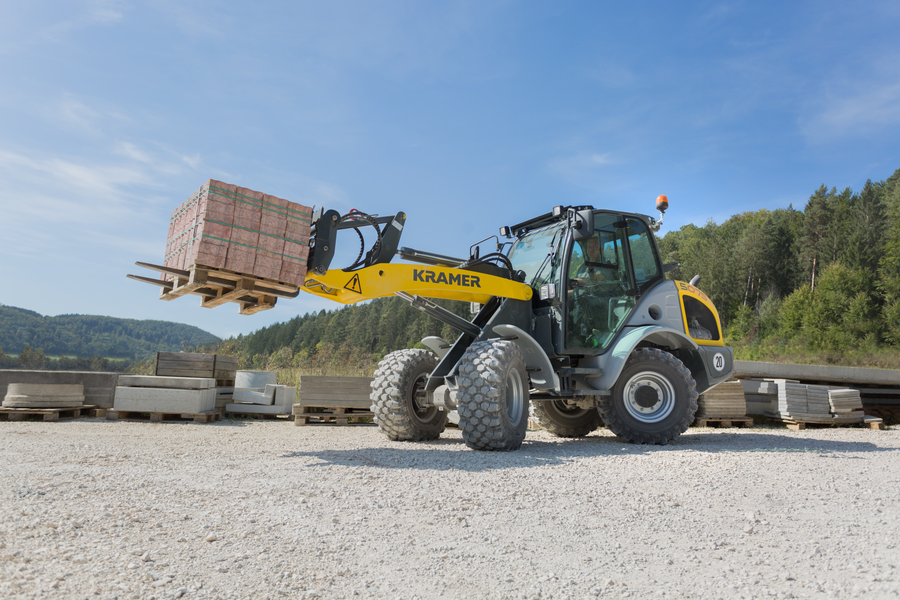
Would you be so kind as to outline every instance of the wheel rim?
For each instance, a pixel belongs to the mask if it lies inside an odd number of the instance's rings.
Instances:
[[[668,379],[658,373],[650,371],[644,371],[636,374],[627,381],[624,388],[624,405],[630,416],[639,421],[646,423],[657,423],[670,415],[675,408],[675,394],[674,387]]]
[[[438,410],[436,406],[425,406],[421,403],[425,398],[425,387],[427,382],[428,374],[426,373],[419,376],[412,385],[410,401],[413,416],[421,423],[427,423],[431,421]]]
[[[506,380],[506,411],[512,423],[518,423],[522,417],[524,412],[524,388],[522,378],[517,370],[511,370],[508,374]]]

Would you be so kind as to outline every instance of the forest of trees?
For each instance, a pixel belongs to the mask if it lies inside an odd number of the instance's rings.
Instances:
[[[702,227],[689,225],[665,235],[659,243],[664,262],[681,262],[681,266],[670,275],[685,281],[699,273],[702,288],[718,307],[729,343],[737,349],[739,358],[752,359],[776,358],[780,355],[815,358],[820,362],[857,363],[861,361],[875,361],[898,366],[896,350],[900,347],[900,169],[882,182],[867,181],[861,192],[822,186],[812,193],[803,211],[792,208],[737,214],[719,226],[711,222]]]
[[[219,338],[194,326],[162,321],[122,319],[102,316],[80,315],[65,315],[46,317],[30,310],[0,305],[0,368],[44,368],[74,370],[121,370],[133,363],[154,355],[156,351],[178,351],[200,345],[218,342]]]
[[[681,266],[669,273],[669,278],[687,281],[700,274],[700,286],[718,307],[729,345],[734,346],[738,359],[851,364],[900,368],[900,179],[900,169],[880,183],[868,181],[860,192],[823,185],[812,193],[803,211],[792,207],[738,214],[721,224],[687,225],[658,239],[663,263],[678,262]],[[417,346],[423,336],[439,335],[451,341],[457,336],[450,328],[417,311],[400,299],[388,298],[361,305],[309,314],[204,348],[239,355],[243,368],[308,369],[318,372],[350,369],[360,374],[391,350]],[[444,306],[468,318],[469,304],[441,301]]]

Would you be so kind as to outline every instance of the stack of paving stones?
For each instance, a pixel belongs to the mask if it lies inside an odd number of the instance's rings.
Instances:
[[[809,385],[789,382],[785,380],[773,380],[778,386],[778,399],[776,411],[765,411],[766,416],[791,421],[821,423],[858,423],[863,421],[863,414],[859,413],[832,413],[832,407],[829,386]]]
[[[835,415],[835,419],[844,418],[859,420],[865,417],[860,393],[858,390],[845,388],[829,388],[828,393],[828,398],[831,412]]]
[[[717,419],[744,418],[747,414],[747,409],[743,387],[740,381],[731,379],[700,395],[698,399],[698,410],[695,417],[705,419]]]
[[[270,195],[211,179],[172,213],[168,234],[164,266],[188,271],[194,266],[226,270],[299,286],[303,284],[306,273],[312,212],[311,208]],[[162,274],[162,280],[171,279],[171,275]]]
[[[762,415],[766,411],[775,411],[777,407],[778,384],[772,381],[757,379],[746,379],[741,381],[744,391],[747,413],[753,415]]]

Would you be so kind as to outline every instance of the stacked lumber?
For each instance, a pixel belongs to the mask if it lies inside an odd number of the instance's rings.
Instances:
[[[120,413],[182,414],[198,415],[214,412],[216,399],[216,383],[214,378],[120,375],[114,401],[114,411],[107,411],[107,419],[116,420]]]
[[[187,353],[157,352],[154,369],[155,376],[163,377],[178,377],[211,378],[216,380],[223,386],[233,386],[236,377],[237,367],[237,358],[231,356],[202,353]]]
[[[164,266],[181,270],[189,270],[195,265],[224,270],[300,286],[305,279],[312,212],[311,208],[260,192],[210,179],[172,213],[167,240]],[[171,275],[163,274],[162,279],[171,279]]]
[[[729,380],[701,394],[698,399],[698,410],[696,414],[697,418],[713,419],[726,418],[744,418],[747,414],[747,410],[743,387],[740,381]]]

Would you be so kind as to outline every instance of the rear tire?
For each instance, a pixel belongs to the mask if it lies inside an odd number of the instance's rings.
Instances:
[[[427,407],[420,404],[421,395],[428,377],[437,365],[437,359],[430,351],[417,349],[407,349],[390,353],[380,362],[373,381],[371,394],[373,419],[383,433],[390,439],[396,441],[417,441],[437,439],[444,430],[447,420],[447,413],[434,406]]]
[[[626,441],[635,443],[665,445],[687,430],[697,410],[697,397],[696,384],[690,372],[683,363],[670,353],[654,348],[639,348],[631,354],[609,396],[601,397],[599,411],[606,426],[615,434]]]
[[[576,407],[568,407],[563,400],[557,399],[537,402],[533,402],[533,415],[542,429],[555,436],[560,437],[573,438],[584,437],[601,426],[602,422],[597,408],[584,409]]]
[[[474,343],[468,348],[460,363],[460,375],[458,381],[458,402],[459,424],[465,444],[475,450],[511,451],[519,449],[525,437],[529,411],[529,385],[523,357],[517,345],[511,341],[489,340]]]

